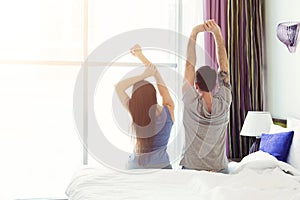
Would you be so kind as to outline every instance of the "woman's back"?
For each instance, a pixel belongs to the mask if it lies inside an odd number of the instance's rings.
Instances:
[[[153,142],[153,147],[152,151],[153,151],[167,145],[169,140],[170,134],[173,124],[169,110],[167,106],[163,106],[163,108],[160,115],[157,117],[156,128],[157,133],[156,134],[154,137]]]
[[[141,154],[134,151],[134,153],[129,157],[128,166],[126,166],[130,169],[139,168],[165,168],[165,167],[170,165],[169,157],[167,151],[167,146],[170,136],[170,134],[173,124],[172,118],[169,110],[167,106],[163,106],[161,113],[157,116],[156,121],[156,126],[155,135],[151,137],[153,137],[153,141],[151,149],[144,149],[143,153]],[[139,164],[141,159],[142,161],[143,159],[143,164]]]

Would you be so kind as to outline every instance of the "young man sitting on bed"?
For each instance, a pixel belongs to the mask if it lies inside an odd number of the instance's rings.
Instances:
[[[185,77],[182,90],[184,107],[183,122],[185,130],[185,151],[182,159],[180,163],[184,169],[188,169],[205,170],[219,172],[226,172],[227,166],[227,159],[225,149],[225,145],[226,131],[229,120],[229,111],[232,99],[231,92],[231,87],[229,77],[228,59],[220,27],[216,24],[214,20],[210,20],[193,28],[187,48],[187,58],[184,77]],[[196,44],[197,34],[204,31],[211,32],[214,36],[216,46],[217,60],[219,67],[218,80],[219,78],[219,86],[218,90],[214,95],[213,91],[216,85],[217,72],[209,66],[200,67],[195,74],[196,54],[195,46]]]

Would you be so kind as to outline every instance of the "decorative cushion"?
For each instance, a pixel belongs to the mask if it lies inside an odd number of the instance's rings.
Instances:
[[[289,132],[284,132],[273,134],[267,134],[263,133],[261,137],[260,147],[259,150],[263,151],[272,155],[281,161],[286,162],[288,157],[291,144],[293,139],[294,131],[287,131]]]

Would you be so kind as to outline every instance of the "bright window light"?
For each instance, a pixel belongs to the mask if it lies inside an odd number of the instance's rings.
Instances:
[[[82,38],[83,32],[82,27],[83,19],[82,12],[83,8],[82,4],[82,0],[25,0],[12,0],[8,1],[0,1],[0,24],[1,28],[0,35],[0,60],[73,60],[82,61]]]
[[[53,198],[65,198],[65,190],[73,174],[83,163],[83,148],[74,123],[73,110],[73,94],[75,82],[82,63],[95,48],[105,41],[116,35],[136,29],[147,28],[157,28],[178,31],[188,37],[193,26],[203,22],[202,11],[202,0],[112,0],[108,1],[100,0],[10,0],[0,2],[0,89],[1,93],[0,104],[0,155],[2,159],[0,170],[0,184],[5,189],[0,191],[0,199]],[[106,87],[99,87],[95,94],[96,103],[94,108],[99,125],[103,128],[113,130],[114,134],[106,136],[112,143],[127,152],[132,152],[133,144],[131,138],[127,136],[115,125],[111,110],[111,100],[114,90],[114,84],[120,80],[130,69],[134,68],[126,63],[139,63],[130,55],[126,55],[115,61],[123,64],[110,68],[101,81]],[[182,73],[184,61],[169,53],[151,49],[145,53],[152,62],[177,64],[176,72]],[[97,163],[90,155],[87,160],[89,165]],[[176,124],[172,131],[170,142],[176,135]],[[167,77],[173,80],[177,82],[177,77]],[[176,91],[172,92],[172,98],[176,97]],[[175,117],[181,111],[175,109]],[[108,119],[108,123],[103,123],[103,118]],[[201,36],[198,44],[203,45]],[[109,105],[103,108],[102,104]]]
[[[75,128],[73,117],[73,108],[72,104],[74,83],[80,66],[56,66],[16,65],[0,65],[0,88],[1,92],[0,107],[0,118],[1,122],[0,131],[0,155],[2,159],[0,169],[0,185],[5,186],[6,189],[0,193],[0,199],[18,199],[38,197],[63,197],[65,189],[74,173],[81,165],[82,146]]]

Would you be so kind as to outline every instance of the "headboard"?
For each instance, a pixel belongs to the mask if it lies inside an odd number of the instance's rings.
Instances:
[[[285,128],[286,128],[287,124],[287,120],[283,119],[272,118],[274,124],[281,126]]]

